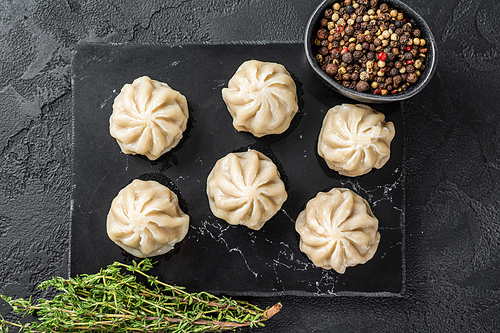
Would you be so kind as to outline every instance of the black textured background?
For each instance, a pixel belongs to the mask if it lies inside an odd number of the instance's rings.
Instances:
[[[438,42],[439,60],[435,76],[423,92],[403,104],[405,121],[406,159],[406,244],[407,276],[405,296],[397,299],[350,297],[326,298],[289,297],[248,299],[266,307],[279,299],[285,308],[258,332],[496,332],[500,323],[500,224],[498,203],[500,196],[500,137],[497,129],[500,124],[498,100],[500,73],[500,3],[495,0],[446,0],[435,2],[420,0],[406,0],[430,25]],[[44,295],[34,289],[39,282],[54,275],[67,276],[72,175],[71,134],[72,97],[71,60],[77,42],[137,43],[148,44],[300,42],[309,14],[320,1],[299,0],[247,1],[218,0],[206,1],[150,1],[0,0],[0,174],[0,294],[19,297]],[[8,307],[2,300],[0,312],[13,320]]]

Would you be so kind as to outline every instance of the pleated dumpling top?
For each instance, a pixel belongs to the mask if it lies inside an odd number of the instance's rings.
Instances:
[[[186,128],[189,115],[187,100],[183,95],[166,84],[145,76],[135,79],[132,84],[125,84],[121,90],[120,94],[114,99],[113,112],[110,118],[110,133],[117,141],[124,154],[139,154],[147,156],[151,160],[155,160],[176,146],[181,139]]]
[[[222,90],[223,99],[233,119],[233,126],[239,131],[251,132],[256,138],[271,134],[280,134],[287,130],[294,116],[298,110],[298,102],[295,82],[284,66],[280,64],[255,60],[249,60],[242,64],[230,80],[227,87]]]

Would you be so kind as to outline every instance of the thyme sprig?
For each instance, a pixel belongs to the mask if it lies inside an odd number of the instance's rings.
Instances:
[[[90,331],[113,332],[210,332],[230,330],[246,326],[254,327],[263,326],[263,322],[276,314],[282,307],[280,302],[265,310],[246,302],[223,297],[218,297],[206,292],[190,293],[185,291],[183,287],[169,285],[146,273],[154,266],[148,258],[137,263],[134,261],[131,265],[115,262],[96,274],[83,274],[76,277],[67,279],[56,277],[41,283],[38,288],[44,290],[53,287],[59,291],[52,300],[42,298],[35,302],[31,299],[14,299],[2,295],[1,298],[8,302],[16,313],[26,315],[38,315],[38,321],[24,324],[7,321],[0,314],[0,332],[8,332],[9,327],[16,327],[25,332],[71,332]],[[149,286],[137,281],[139,274],[147,279]]]

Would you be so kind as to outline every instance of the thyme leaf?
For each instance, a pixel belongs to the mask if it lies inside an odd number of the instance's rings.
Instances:
[[[264,310],[247,302],[224,297],[218,297],[207,292],[189,293],[183,287],[170,285],[146,273],[155,265],[149,258],[138,262],[133,261],[131,265],[116,262],[94,274],[84,274],[68,279],[56,277],[41,283],[37,288],[45,290],[52,287],[59,291],[52,300],[40,299],[35,302],[31,299],[16,299],[1,295],[2,299],[9,303],[15,313],[24,315],[31,314],[38,316],[38,321],[24,324],[7,321],[0,314],[0,332],[8,332],[10,327],[14,327],[23,332],[74,332],[89,331],[112,332],[217,332],[236,329],[247,326],[253,327],[264,326],[263,322],[269,319],[281,310],[281,302]],[[143,276],[147,281],[147,285],[137,281],[137,276]]]

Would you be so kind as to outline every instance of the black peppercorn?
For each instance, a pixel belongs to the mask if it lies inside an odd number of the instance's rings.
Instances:
[[[363,54],[362,51],[356,50],[353,54],[353,56],[355,60],[360,60],[358,59],[362,58]]]
[[[329,8],[327,9],[326,9],[324,13],[324,17],[327,19],[331,19],[332,16],[334,12],[333,13],[333,9]]]
[[[347,73],[346,73],[342,75],[342,79],[345,81],[347,81],[351,80],[351,74]]]
[[[415,72],[415,67],[412,65],[410,64],[406,66],[406,72],[411,73]]]
[[[376,8],[378,5],[378,0],[370,0],[370,7],[372,8]]]
[[[354,71],[354,67],[352,65],[348,65],[346,68],[347,72],[349,73],[353,73]]]
[[[359,81],[356,85],[356,90],[360,92],[365,92],[369,90],[370,88],[369,84],[365,81]]]
[[[418,80],[418,76],[414,73],[410,73],[410,75],[409,73],[406,81],[411,84],[415,84]]]
[[[339,59],[341,57],[341,53],[339,49],[337,48],[332,50],[331,49],[331,54],[335,59]]]
[[[326,18],[322,18],[320,21],[320,25],[324,27],[327,26],[328,22],[328,19]]]
[[[361,5],[357,8],[356,8],[355,12],[358,16],[359,17],[361,16],[362,17],[366,11],[366,7],[363,5]]]
[[[391,68],[389,72],[390,77],[391,76],[395,76],[399,74],[399,71],[395,68]]]
[[[415,29],[414,31],[413,29],[413,36],[416,37],[420,37],[421,35],[421,33],[419,29]]]
[[[329,52],[327,47],[322,47],[319,49],[319,53],[324,56],[328,54],[328,52]]]
[[[363,34],[358,34],[356,37],[356,38],[358,42],[358,43],[362,43],[365,42],[365,35]]]
[[[338,66],[332,63],[332,64],[327,65],[325,70],[328,75],[332,76],[336,75],[338,70]]]
[[[393,77],[393,84],[395,87],[399,86],[402,82],[403,81],[400,75],[397,75]]]
[[[397,40],[391,40],[389,45],[393,48],[398,48],[400,46],[400,42]]]
[[[381,13],[377,15],[377,19],[380,21],[389,21],[390,19],[390,15],[387,13]]]
[[[411,52],[407,52],[404,54],[404,58],[407,60],[411,60],[413,58],[413,54]]]
[[[359,81],[359,76],[360,78],[358,71],[357,73],[356,71],[351,74],[351,79],[354,81]]]
[[[329,34],[327,30],[325,29],[319,29],[317,33],[317,37],[321,40],[325,39],[327,38]]]
[[[346,8],[346,12],[347,14],[351,14],[355,12],[355,9],[352,5],[348,5]]]
[[[348,36],[352,36],[354,32],[354,28],[353,27],[349,25],[349,27],[348,25],[345,29],[345,34],[350,35]]]

